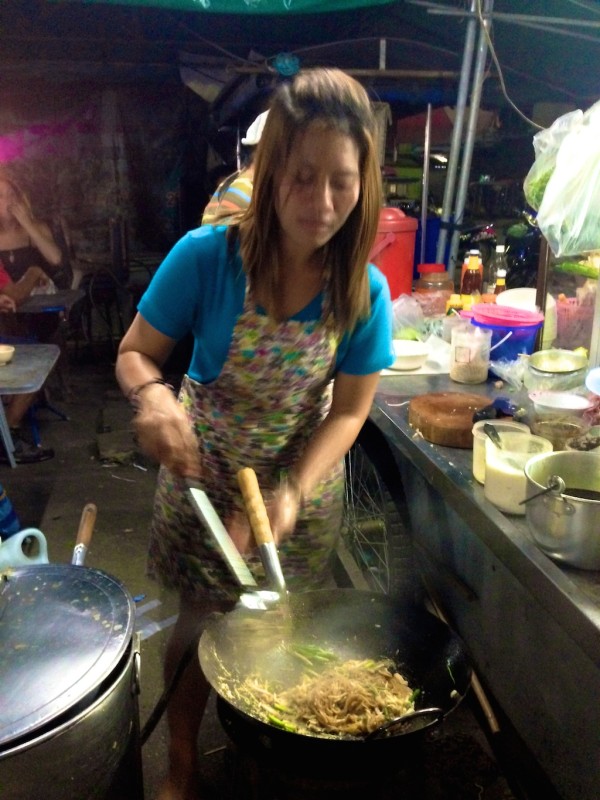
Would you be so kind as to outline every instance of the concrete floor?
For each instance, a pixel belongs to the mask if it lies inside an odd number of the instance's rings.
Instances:
[[[43,445],[55,447],[55,459],[36,465],[0,466],[0,479],[21,519],[22,527],[39,527],[47,537],[50,561],[58,563],[70,562],[81,513],[86,502],[94,502],[98,510],[93,539],[86,560],[86,566],[103,570],[120,579],[137,602],[137,629],[142,632],[140,718],[142,729],[162,692],[161,664],[170,625],[176,613],[175,598],[163,592],[145,576],[146,541],[157,469],[136,454],[130,430],[131,411],[116,387],[110,355],[97,355],[92,359],[73,361],[70,366],[69,384],[72,390],[72,401],[66,402],[58,392],[51,394],[53,404],[68,415],[69,421],[62,420],[45,407],[37,412]],[[515,796],[498,770],[470,706],[464,702],[443,725],[442,742],[469,740],[485,763],[485,777],[474,783],[472,776],[460,778],[471,783],[471,791],[456,794],[456,789],[441,789],[442,781],[430,795],[404,795],[407,800],[419,800],[478,797],[482,800],[514,800]],[[202,796],[207,799],[238,800],[239,795],[234,795],[231,748],[215,714],[213,700],[202,726],[199,745],[202,767]],[[146,800],[153,800],[165,763],[165,721],[163,716],[142,749],[143,777]]]

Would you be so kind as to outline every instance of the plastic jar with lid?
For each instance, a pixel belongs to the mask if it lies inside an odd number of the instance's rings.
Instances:
[[[423,295],[428,295],[427,309],[430,314],[446,314],[446,303],[454,292],[454,284],[452,279],[445,270],[445,264],[426,263],[428,264],[418,264],[417,269],[420,278],[415,282],[414,292]]]
[[[415,292],[448,291],[450,295],[454,293],[454,283],[452,279],[446,271],[445,264],[427,263],[417,265],[419,277],[415,284]]]

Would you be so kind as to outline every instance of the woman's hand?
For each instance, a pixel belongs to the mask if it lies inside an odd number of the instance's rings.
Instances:
[[[202,471],[197,440],[183,407],[177,401],[170,388],[162,384],[158,383],[145,387],[140,396],[139,407],[133,421],[137,442],[145,454],[178,476],[201,477]]]
[[[225,526],[232,540],[239,552],[245,554],[249,553],[254,549],[256,545],[246,513],[242,511],[235,511],[225,522]]]
[[[13,312],[16,310],[16,303],[12,298],[5,294],[0,294],[0,312],[4,313]]]
[[[301,498],[299,493],[290,484],[284,484],[273,492],[271,496],[265,499],[265,503],[267,510],[275,543],[278,544],[293,533],[299,513]]]
[[[291,490],[289,486],[282,487],[266,495],[264,501],[274,541],[277,545],[294,531],[300,503],[299,493]],[[240,553],[248,553],[257,547],[256,542],[246,511],[235,511],[225,522],[227,530]]]

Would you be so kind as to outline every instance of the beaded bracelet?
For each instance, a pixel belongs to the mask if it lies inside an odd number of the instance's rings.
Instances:
[[[175,391],[174,387],[162,378],[154,378],[135,386],[127,393],[126,399],[136,411],[139,410],[141,401],[140,394],[145,388],[155,384],[163,385],[169,389],[174,393]]]

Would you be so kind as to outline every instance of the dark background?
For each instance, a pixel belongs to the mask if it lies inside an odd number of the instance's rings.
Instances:
[[[402,1],[350,10],[302,14],[281,7],[281,14],[223,14],[204,10],[198,2],[191,10],[111,3],[5,0],[0,4],[0,162],[9,163],[26,187],[40,217],[65,217],[79,253],[109,252],[111,220],[126,220],[130,248],[141,251],[165,251],[183,232],[196,224],[214,183],[216,169],[234,167],[236,138],[266,104],[272,87],[282,78],[276,67],[278,55],[295,56],[300,66],[331,65],[354,71],[376,100],[390,104],[394,121],[423,111],[429,102],[435,108],[454,105],[466,32],[465,1],[445,0],[453,15],[429,14],[443,4]],[[492,36],[509,98],[523,115],[545,126],[570,108],[588,108],[597,98],[596,65],[600,40],[600,3],[595,0],[495,0]],[[523,178],[533,160],[532,138],[537,129],[521,117],[504,95],[494,63],[489,59],[480,107],[498,112],[499,127],[476,145],[471,174],[490,173],[496,178]],[[213,74],[217,90],[203,97],[191,87],[191,80],[205,82]],[[386,40],[385,69],[379,71],[381,38]],[[586,27],[572,24],[586,19]]]

